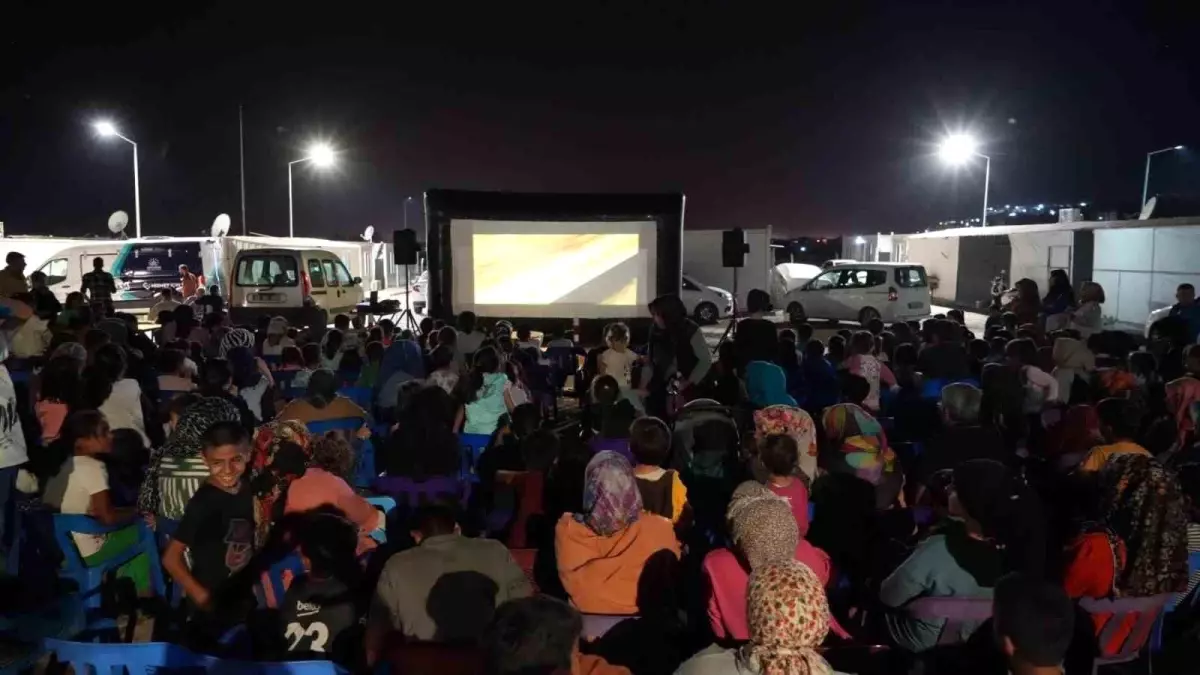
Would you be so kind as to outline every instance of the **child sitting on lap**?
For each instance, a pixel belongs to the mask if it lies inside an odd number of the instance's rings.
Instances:
[[[688,508],[687,491],[676,471],[662,468],[669,455],[671,438],[666,424],[656,417],[644,417],[634,421],[630,429],[630,448],[636,463],[633,470],[645,509],[679,523]]]

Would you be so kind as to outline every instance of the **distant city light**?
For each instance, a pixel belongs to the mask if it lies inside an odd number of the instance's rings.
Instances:
[[[1044,209],[1044,204],[1038,204],[1036,208],[1039,212],[1040,211]]]
[[[1079,205],[1081,207],[1085,207],[1088,205],[1087,202],[1080,202]]]
[[[1011,217],[1015,217],[1017,214],[1017,212],[1013,211],[1008,214]]]
[[[945,162],[952,165],[961,165],[976,155],[979,143],[972,135],[959,133],[951,135],[945,138],[940,145],[938,151],[939,157]]]
[[[1180,150],[1184,149],[1184,146],[1182,145],[1176,145],[1175,147],[1174,145],[1174,150]]]
[[[801,246],[800,249],[801,252],[805,252],[807,251],[807,247],[805,246]]]
[[[854,244],[858,245],[862,245],[866,244],[866,240],[861,236],[856,237]]]
[[[1056,215],[1056,210],[1052,209],[1050,209],[1049,212],[1050,215]]]

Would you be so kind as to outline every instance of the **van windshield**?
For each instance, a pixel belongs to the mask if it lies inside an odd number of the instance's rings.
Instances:
[[[279,255],[246,255],[239,260],[235,277],[235,283],[239,286],[296,286],[300,283],[296,260],[293,256]]]

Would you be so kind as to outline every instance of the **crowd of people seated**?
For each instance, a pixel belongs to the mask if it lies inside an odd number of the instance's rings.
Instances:
[[[1084,673],[1130,638],[1147,642],[1137,612],[1089,611],[1082,601],[1169,597],[1200,585],[1188,554],[1200,553],[1200,352],[1187,288],[1162,338],[1139,349],[1126,334],[1080,328],[1059,315],[1079,311],[1056,275],[1052,293],[1036,308],[1025,279],[1013,311],[994,311],[976,336],[958,311],[891,327],[877,321],[818,340],[813,325],[770,322],[767,294],[751,291],[748,317],[714,355],[675,295],[656,298],[647,335],[614,323],[597,349],[582,351],[569,333],[536,337],[527,326],[485,325],[466,312],[452,326],[427,318],[413,331],[337,315],[330,328],[267,317],[253,326],[233,326],[222,306],[159,302],[156,329],[142,333],[133,317],[71,300],[54,312],[28,292],[0,300],[6,365],[0,368],[0,551],[13,551],[15,513],[45,509],[88,516],[114,529],[107,535],[73,535],[85,564],[101,564],[135,543],[143,523],[162,536],[161,567],[184,596],[178,607],[153,595],[147,556],[134,557],[117,574],[155,620],[156,636],[220,655],[240,629],[242,655],[261,660],[330,659],[355,672],[389,661],[416,672],[766,675],[909,672]],[[264,571],[290,554],[300,561],[276,604],[265,606],[254,590]],[[563,374],[575,375],[582,406],[579,424],[556,424],[550,412]],[[1169,615],[1158,605],[1169,644],[1195,645],[1188,601]],[[987,611],[964,619],[926,607],[929,600],[982,601]],[[390,495],[402,504],[388,515],[367,499]],[[1103,290],[1091,283],[1087,302],[1102,302]],[[487,438],[480,454],[468,439]]]

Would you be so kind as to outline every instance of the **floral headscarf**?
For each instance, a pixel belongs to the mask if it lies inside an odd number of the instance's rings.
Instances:
[[[1177,447],[1182,448],[1186,442],[1188,434],[1196,429],[1192,410],[1193,406],[1200,404],[1200,380],[1190,376],[1186,376],[1173,380],[1165,386],[1167,408],[1175,418],[1178,428]]]
[[[754,570],[749,580],[747,596],[747,616],[751,641],[740,649],[739,658],[752,670],[756,670],[763,675],[832,675],[832,668],[817,651],[829,629],[829,608],[824,589],[816,575],[806,566],[793,560],[773,564]]]
[[[877,420],[859,406],[851,403],[843,403],[828,407],[822,415],[824,434],[831,444],[843,453],[845,461],[859,477],[878,486],[884,474],[894,471],[895,455],[888,445],[885,433]]]
[[[202,449],[202,437],[209,428],[218,422],[240,422],[241,418],[238,408],[228,400],[216,397],[205,397],[184,410],[175,429],[161,447],[152,450],[148,466],[139,492],[138,507],[140,512],[149,514],[158,513],[160,499],[159,480],[161,463],[164,458],[184,458],[198,456]]]
[[[782,434],[790,436],[797,442],[798,451],[798,462],[801,470],[811,481],[816,475],[818,450],[815,426],[811,417],[806,411],[792,406],[774,405],[755,411],[754,416],[756,435],[761,438],[773,434]]]
[[[754,480],[747,480],[737,486],[731,496],[726,513],[726,519],[729,524],[736,520],[742,511],[750,505],[762,500],[783,500],[783,498],[773,492],[763,484]]]
[[[286,493],[286,489],[297,476],[287,472],[277,471],[273,466],[277,454],[286,443],[296,445],[304,454],[303,464],[307,467],[311,462],[311,440],[309,432],[303,423],[293,420],[278,420],[259,427],[255,434],[250,462],[248,467],[255,501],[255,536],[256,546],[265,545],[275,513],[276,504]]]
[[[630,463],[620,454],[610,451],[603,451],[595,455],[587,465],[585,472],[582,513],[576,515],[577,520],[583,523],[600,536],[610,536],[626,528],[640,517],[644,505]]]
[[[1182,591],[1186,587],[1188,574],[1188,556],[1186,536],[1187,518],[1184,499],[1177,479],[1154,459],[1141,455],[1123,454],[1112,457],[1100,472],[1099,479],[1103,488],[1104,522],[1124,543],[1127,553],[1125,566],[1116,575],[1115,589],[1124,596],[1142,597]]]
[[[732,523],[732,539],[741,550],[752,571],[765,565],[794,560],[799,540],[799,531],[789,503],[776,495],[776,499],[758,499],[740,509]]]

